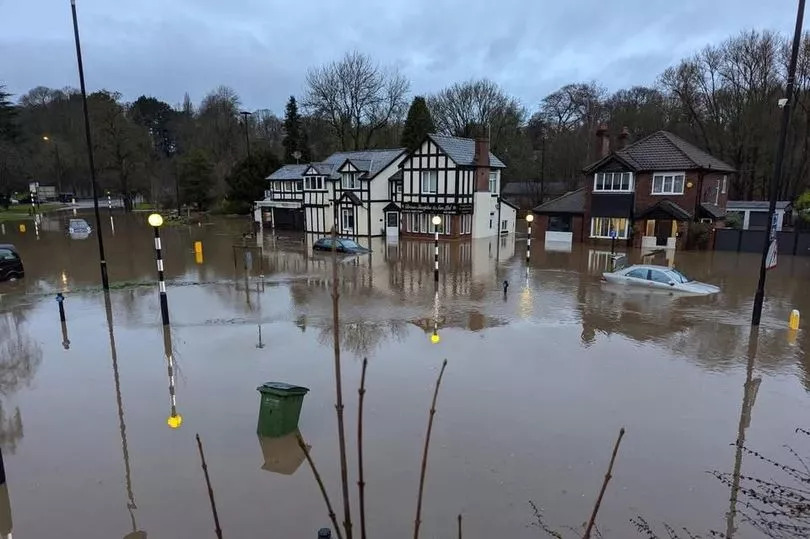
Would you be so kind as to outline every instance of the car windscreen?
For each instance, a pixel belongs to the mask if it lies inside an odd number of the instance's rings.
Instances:
[[[341,243],[344,247],[349,248],[355,249],[362,248],[360,245],[355,242],[351,240],[340,240]]]
[[[668,272],[672,278],[674,282],[679,283],[687,283],[693,280],[676,270],[672,269]]]

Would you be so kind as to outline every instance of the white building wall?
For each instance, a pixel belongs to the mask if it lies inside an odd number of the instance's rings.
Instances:
[[[514,235],[516,225],[517,215],[517,211],[512,207],[507,204],[501,203],[501,211],[500,209],[501,217],[501,221],[507,221],[507,224],[505,233],[510,235]],[[500,233],[502,229],[499,228]],[[496,211],[496,217],[497,215],[497,209]]]

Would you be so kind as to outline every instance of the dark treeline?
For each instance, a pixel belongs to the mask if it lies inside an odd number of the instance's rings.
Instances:
[[[596,82],[569,84],[538,100],[530,109],[489,79],[458,82],[428,96],[411,98],[409,81],[398,71],[381,66],[364,54],[351,53],[336,62],[309,70],[304,95],[288,100],[283,119],[264,109],[244,115],[238,95],[229,87],[216,88],[195,106],[186,94],[181,104],[171,105],[147,95],[126,103],[117,92],[101,91],[89,95],[89,108],[100,188],[118,193],[139,194],[168,207],[181,202],[202,208],[224,204],[232,210],[243,210],[264,191],[261,179],[282,163],[322,159],[337,149],[411,146],[429,131],[462,136],[489,135],[494,151],[508,164],[504,180],[549,180],[566,182],[572,188],[582,182],[581,169],[595,157],[595,129],[606,123],[614,139],[625,125],[634,141],[659,129],[668,129],[732,164],[740,173],[731,190],[731,198],[764,198],[771,172],[779,113],[777,99],[783,97],[789,42],[783,35],[750,30],[704,50],[666,69],[651,86],[638,86],[610,93]],[[11,96],[0,87],[0,195],[26,189],[29,181],[61,186],[61,192],[89,193],[89,184],[80,94],[74,89],[35,88],[21,96]],[[810,144],[810,37],[804,36],[798,68],[796,94],[780,197],[793,199],[808,189],[808,148]]]

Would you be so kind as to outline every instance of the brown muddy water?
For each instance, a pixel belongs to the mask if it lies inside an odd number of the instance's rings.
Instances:
[[[552,527],[581,526],[591,512],[620,426],[627,429],[597,521],[605,537],[635,537],[631,516],[702,532],[739,528],[739,537],[757,536],[740,517],[728,523],[729,489],[707,472],[716,471],[768,476],[772,471],[750,455],[737,458],[733,444],[741,431],[747,446],[789,461],[783,443],[810,450],[793,432],[810,418],[808,331],[790,335],[785,324],[793,307],[810,316],[810,258],[783,257],[771,275],[756,360],[747,378],[749,320],[759,258],[744,253],[676,253],[673,263],[693,278],[719,285],[723,293],[709,298],[681,298],[611,289],[598,281],[608,253],[587,247],[549,253],[536,243],[528,273],[524,261],[525,240],[510,238],[444,246],[438,301],[433,292],[432,243],[372,241],[372,255],[340,259],[344,388],[356,514],[356,405],[362,357],[369,357],[364,432],[369,536],[406,538],[413,526],[421,455],[432,388],[442,360],[448,359],[433,432],[423,510],[422,537],[454,537],[456,515],[463,512],[466,537],[541,538],[528,501],[535,501]],[[246,285],[242,253],[233,254],[246,221],[226,220],[202,227],[163,227],[172,342],[175,351],[177,409],[184,419],[180,429],[169,429],[170,396],[156,288],[151,231],[142,216],[116,217],[114,236],[105,220],[107,255],[112,282],[110,326],[100,290],[95,238],[69,239],[56,218],[36,235],[7,222],[0,231],[0,243],[15,243],[25,260],[25,281],[0,286],[0,444],[4,452],[14,535],[20,537],[123,537],[137,530],[155,537],[214,537],[213,524],[194,436],[201,434],[225,537],[311,537],[330,522],[312,474],[290,441],[262,442],[257,438],[258,384],[275,379],[309,387],[299,424],[336,506],[340,505],[329,286],[330,257],[313,255],[302,235],[268,232],[248,243],[260,246]],[[67,349],[54,296],[65,293]],[[202,240],[205,260],[198,265],[191,246]],[[441,340],[431,345],[434,320]]]

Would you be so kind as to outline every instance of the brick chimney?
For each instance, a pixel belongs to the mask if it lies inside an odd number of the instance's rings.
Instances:
[[[618,137],[617,149],[621,149],[625,148],[629,140],[630,136],[629,128],[626,126],[624,126]]]
[[[489,140],[486,138],[477,138],[475,141],[475,151],[473,163],[475,167],[475,192],[489,192],[489,186],[490,163],[489,152]]]
[[[596,132],[596,136],[599,142],[600,153],[599,154],[599,158],[603,158],[608,156],[610,152],[610,143],[607,126],[604,124],[600,124]]]

